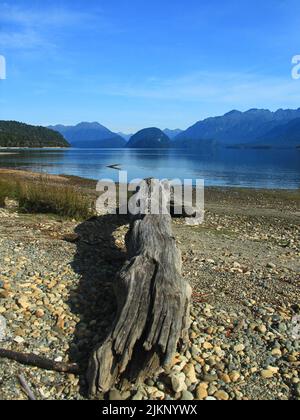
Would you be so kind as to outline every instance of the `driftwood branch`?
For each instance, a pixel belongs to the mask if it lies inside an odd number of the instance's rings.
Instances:
[[[47,370],[65,373],[69,373],[78,374],[79,372],[79,366],[76,364],[69,364],[61,362],[56,362],[52,360],[33,354],[29,353],[14,352],[14,351],[4,349],[0,349],[0,358],[6,358],[17,362],[22,364],[36,367]]]
[[[112,387],[124,379],[130,382],[136,382],[152,375],[171,362],[178,344],[185,345],[188,339],[188,330],[190,323],[190,310],[191,288],[181,275],[182,263],[181,254],[177,246],[172,231],[170,214],[153,215],[139,213],[133,220],[126,239],[128,259],[114,281],[115,292],[118,302],[118,314],[110,334],[104,343],[95,350],[90,360],[87,376],[91,395],[109,391]],[[147,190],[141,196],[147,202],[146,207],[150,209],[151,199]]]

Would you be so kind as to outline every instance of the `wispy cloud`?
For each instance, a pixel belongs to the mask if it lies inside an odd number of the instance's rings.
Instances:
[[[180,77],[167,79],[149,78],[143,82],[136,82],[127,84],[121,83],[117,84],[113,83],[100,87],[98,91],[108,95],[161,100],[191,101],[216,103],[231,104],[235,104],[239,106],[250,104],[261,104],[278,102],[278,104],[286,103],[295,104],[300,103],[300,84],[291,79],[291,75],[287,69],[286,77],[279,77],[264,75],[257,73],[246,73],[242,72],[224,73],[200,72]]]
[[[81,28],[104,28],[109,26],[109,22],[104,18],[100,10],[87,12],[83,11],[78,11],[71,7],[48,7],[36,9],[24,8],[15,5],[0,2],[0,8],[1,12],[0,17],[0,48],[29,49],[43,47],[55,46],[53,39],[57,31],[74,27],[74,25],[80,25]]]
[[[30,30],[23,30],[21,31],[0,31],[0,48],[9,49],[31,49],[41,47],[50,47],[55,45],[44,38],[41,35],[34,31]]]
[[[82,11],[77,11],[71,8],[54,7],[42,10],[43,9],[35,10],[37,9],[24,8],[6,3],[0,3],[1,13],[0,19],[4,22],[14,23],[29,27],[38,26],[64,26],[73,25],[77,23],[92,22],[95,18],[95,14]]]

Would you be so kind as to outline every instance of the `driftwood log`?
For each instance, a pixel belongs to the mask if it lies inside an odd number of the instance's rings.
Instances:
[[[136,383],[158,372],[160,368],[168,366],[172,360],[178,346],[185,346],[188,340],[188,329],[190,325],[190,310],[191,288],[187,281],[183,279],[181,272],[182,268],[181,254],[177,246],[172,231],[170,214],[146,214],[141,211],[138,215],[134,216],[126,240],[128,260],[116,277],[114,282],[115,292],[118,303],[118,313],[110,334],[104,343],[94,351],[90,360],[87,375],[91,397],[108,391],[115,385],[128,382]],[[140,194],[146,203],[145,208],[149,208],[153,200],[147,189]]]

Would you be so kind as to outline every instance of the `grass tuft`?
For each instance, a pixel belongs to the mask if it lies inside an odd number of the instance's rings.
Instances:
[[[3,178],[5,179],[0,179],[0,207],[5,207],[5,203],[7,198],[13,199],[17,199],[19,190],[18,186],[18,182]]]
[[[72,186],[51,183],[46,177],[42,177],[34,181],[11,181],[8,179],[0,179],[0,206],[4,206],[6,198],[14,199],[18,201],[20,211],[27,213],[47,213],[80,220],[89,218],[93,215],[91,203],[91,199],[80,190]]]

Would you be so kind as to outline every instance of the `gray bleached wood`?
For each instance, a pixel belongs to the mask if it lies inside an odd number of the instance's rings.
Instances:
[[[188,329],[190,325],[190,311],[191,287],[181,274],[182,266],[181,252],[177,247],[172,231],[172,223],[170,214],[162,214],[156,215],[140,213],[133,218],[126,240],[128,260],[116,277],[114,284],[118,305],[118,313],[110,334],[104,343],[95,349],[90,360],[87,376],[89,384],[90,395],[94,396],[100,393],[108,392],[111,388],[119,383],[138,382],[158,372],[160,368],[167,366],[172,360],[178,345],[185,346],[188,341]],[[142,193],[148,209],[153,199],[145,189]]]

